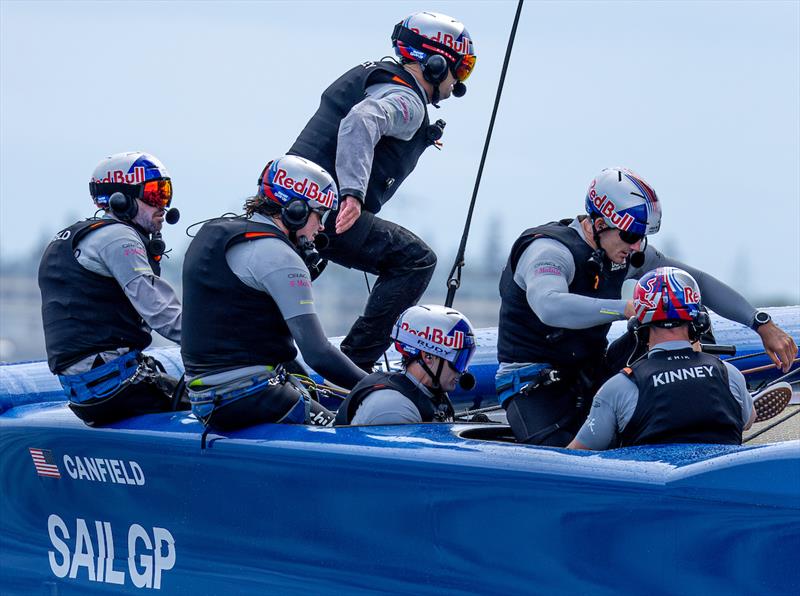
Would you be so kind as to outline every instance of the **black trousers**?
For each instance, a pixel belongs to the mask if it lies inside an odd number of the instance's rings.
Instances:
[[[378,276],[362,314],[354,323],[341,345],[342,352],[363,369],[371,371],[374,364],[390,344],[389,335],[392,327],[401,313],[420,299],[432,277],[436,264],[436,256],[432,249],[414,234],[405,228],[364,211],[352,227],[341,235],[329,233],[330,245],[321,252],[322,256],[339,265],[373,274]]]

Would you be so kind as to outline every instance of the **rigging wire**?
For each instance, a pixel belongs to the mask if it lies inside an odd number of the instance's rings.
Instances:
[[[447,295],[444,306],[452,307],[456,292],[461,284],[461,271],[464,264],[465,250],[473,213],[492,134],[506,75],[521,12],[524,0],[519,0],[509,38],[496,94],[494,105],[476,178],[472,196],[458,252],[453,266],[450,272],[447,283]]]

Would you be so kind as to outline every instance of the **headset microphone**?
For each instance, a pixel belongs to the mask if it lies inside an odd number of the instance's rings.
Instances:
[[[645,259],[645,255],[643,251],[636,251],[630,254],[629,261],[630,266],[637,269],[641,267],[644,263]]]
[[[463,97],[466,93],[467,89],[465,84],[461,81],[457,81],[453,87],[452,94],[453,96],[458,98]]]
[[[178,222],[180,217],[180,211],[176,208],[171,208],[166,211],[165,218],[166,223],[170,224],[174,224]]]

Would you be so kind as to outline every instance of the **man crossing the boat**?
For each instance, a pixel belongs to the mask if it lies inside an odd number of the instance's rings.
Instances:
[[[605,362],[606,336],[612,322],[633,317],[633,301],[620,299],[624,280],[637,279],[645,272],[661,266],[675,266],[687,271],[698,281],[707,306],[729,319],[755,328],[772,359],[787,371],[798,349],[793,340],[762,313],[758,313],[740,294],[710,275],[669,258],[645,243],[647,236],[660,230],[661,204],[651,186],[633,172],[623,168],[604,169],[591,183],[585,201],[587,215],[545,224],[525,231],[513,246],[500,280],[501,305],[498,338],[498,359],[500,364],[496,377],[497,397],[507,412],[509,422],[519,442],[565,447],[584,421],[595,391],[619,366],[609,370]]]
[[[89,425],[103,425],[130,416],[173,409],[173,395],[178,381],[167,375],[159,362],[141,353],[151,342],[151,329],[179,344],[181,340],[181,304],[172,287],[160,277],[160,260],[166,249],[160,233],[165,218],[170,223],[177,221],[177,210],[167,210],[172,201],[172,181],[164,165],[152,155],[140,151],[112,155],[102,160],[95,169],[89,185],[91,196],[96,207],[104,212],[103,217],[82,220],[59,232],[44,251],[39,270],[39,285],[42,296],[42,314],[49,369],[59,376],[73,412]]]
[[[332,424],[334,415],[312,398],[291,372],[299,370],[294,363],[298,346],[307,364],[330,381],[349,389],[366,374],[328,341],[316,312],[312,283],[322,263],[313,241],[324,228],[323,221],[338,204],[336,183],[322,167],[298,156],[285,156],[268,163],[259,178],[257,194],[245,203],[245,216],[221,217],[206,222],[189,245],[184,263],[183,280],[185,326],[181,350],[193,412],[205,425],[224,430],[271,422],[323,425]]]
[[[319,164],[333,175],[341,192],[341,203],[335,213],[335,223],[328,226],[329,246],[321,251],[323,257],[343,266],[379,275],[362,315],[358,318],[341,344],[342,351],[364,370],[371,372],[374,364],[387,347],[391,327],[399,314],[419,300],[431,279],[436,263],[436,256],[429,246],[409,230],[376,215],[414,169],[423,152],[431,146],[438,146],[445,122],[430,123],[426,104],[435,105],[453,95],[462,96],[466,90],[464,83],[474,67],[476,58],[471,38],[463,24],[448,16],[430,12],[412,14],[394,27],[392,42],[399,62],[391,59],[363,63],[350,70],[330,85],[322,95],[320,106],[288,152]]]
[[[336,425],[377,425],[453,421],[454,411],[448,395],[459,384],[475,384],[467,369],[476,348],[474,332],[469,320],[455,309],[436,305],[419,305],[411,307],[400,315],[390,336],[402,358],[403,371],[399,372],[378,372],[370,374],[357,384],[337,412]]]

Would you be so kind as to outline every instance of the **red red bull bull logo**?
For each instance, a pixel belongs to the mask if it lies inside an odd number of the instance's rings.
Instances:
[[[122,184],[128,184],[132,185],[144,183],[146,180],[144,167],[138,166],[133,168],[133,172],[127,173],[121,170],[111,170],[107,171],[105,176],[101,178],[92,178],[91,182],[99,184],[117,183]]]
[[[687,304],[700,304],[700,296],[699,292],[694,291],[693,288],[686,286],[684,289],[684,302]]]
[[[412,329],[406,321],[401,324],[401,329],[409,333],[426,339],[436,344],[441,345],[447,348],[460,349],[464,347],[464,331],[453,331],[453,335],[448,335],[443,329],[427,326],[421,330]]]
[[[460,54],[470,54],[472,45],[471,39],[466,34],[462,34],[457,38],[451,34],[438,31],[432,36],[426,34],[422,32],[417,28],[411,28],[411,31],[448,47]]]
[[[297,180],[289,176],[286,170],[279,168],[277,171],[273,180],[273,184],[291,190],[300,195],[310,200],[316,201],[326,208],[331,209],[336,199],[336,195],[329,187],[327,191],[320,190],[320,185],[306,177],[301,180]]]
[[[593,180],[588,193],[589,198],[597,209],[602,215],[610,220],[613,226],[621,230],[627,230],[634,221],[634,218],[629,214],[618,214],[615,203],[606,196],[608,195],[599,196],[595,189],[596,181]]]

